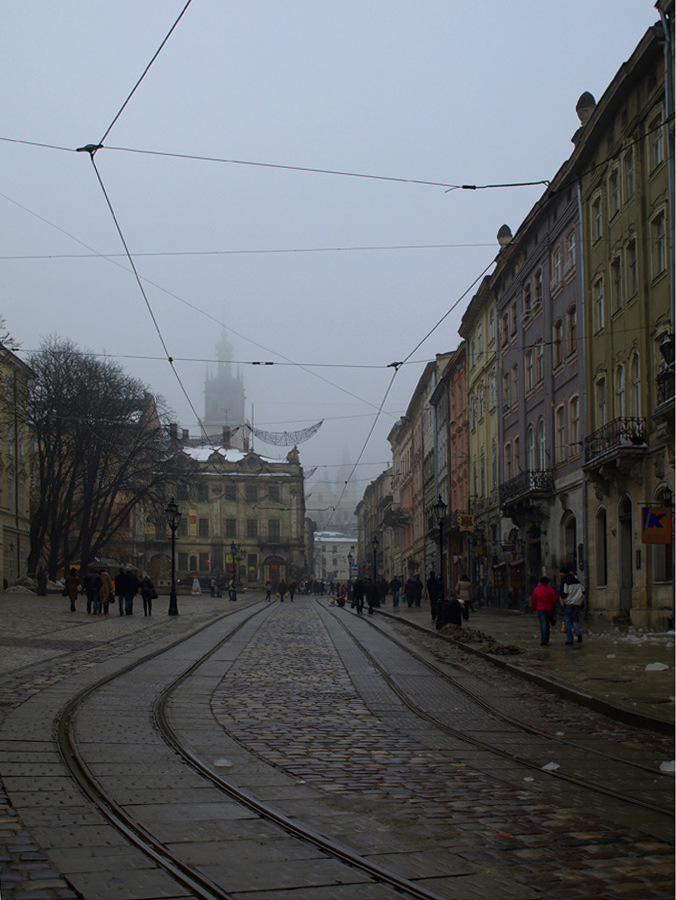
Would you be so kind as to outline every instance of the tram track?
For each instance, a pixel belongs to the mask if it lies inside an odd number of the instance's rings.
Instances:
[[[471,746],[510,761],[532,771],[545,772],[552,777],[584,790],[603,795],[626,804],[648,810],[673,820],[673,808],[668,808],[608,787],[601,783],[581,779],[558,768],[548,768],[537,762],[481,739],[468,732],[450,725],[439,717],[422,708],[384,667],[360,639],[345,624],[344,617],[346,610],[326,610],[334,618],[404,705],[417,716],[442,732]],[[354,615],[354,619],[364,622],[454,690],[459,692],[487,714],[521,732],[562,747],[598,757],[606,762],[639,770],[657,778],[667,778],[673,781],[673,777],[655,768],[639,763],[553,735],[505,713],[450,675],[426,657],[395,637],[369,618]]]
[[[110,692],[115,683],[131,675],[139,678],[144,667],[171,654],[214,625],[213,620],[197,632],[130,663],[116,672],[90,685],[69,700],[58,720],[56,737],[63,762],[83,793],[116,830],[194,897],[204,900],[231,900],[235,892],[176,854],[133,814],[104,787],[78,744],[76,731],[85,706],[104,690]],[[280,812],[275,806],[258,799],[254,795],[215,773],[201,757],[184,746],[168,719],[167,706],[174,691],[199,673],[215,654],[232,640],[258,615],[271,610],[270,604],[254,604],[252,613],[162,688],[152,705],[152,724],[171,751],[221,794],[257,815],[261,821],[314,848],[328,860],[335,860],[380,885],[390,887],[394,893],[390,896],[417,898],[421,900],[443,900],[443,896],[366,859],[361,855]],[[226,614],[218,622],[228,619]]]

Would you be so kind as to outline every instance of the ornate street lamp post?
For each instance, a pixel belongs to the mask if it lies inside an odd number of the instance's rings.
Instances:
[[[238,581],[238,572],[239,552],[240,548],[233,541],[231,544],[231,555],[233,566],[233,580],[235,587],[237,587]]]
[[[445,517],[447,506],[442,499],[440,494],[433,508],[439,531],[439,570],[441,588],[439,600],[445,599],[443,561],[443,526],[445,522]]]
[[[177,529],[181,519],[181,514],[174,499],[172,497],[165,511],[167,522],[171,531],[171,578],[170,599],[168,615],[178,615],[177,603],[176,586],[175,555],[175,537]]]

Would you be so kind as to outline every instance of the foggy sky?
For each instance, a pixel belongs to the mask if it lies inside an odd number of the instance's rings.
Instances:
[[[252,0],[194,0],[93,159],[144,285],[148,306],[134,278],[91,159],[75,148],[99,142],[182,9],[186,0],[118,0],[114,3],[32,1],[0,6],[2,109],[0,132],[0,313],[24,350],[36,349],[44,336],[58,334],[93,352],[109,354],[167,399],[181,426],[197,434],[198,424],[164,355],[163,340],[196,412],[204,415],[203,379],[224,325],[243,370],[249,410],[254,404],[256,425],[271,431],[295,430],[325,418],[321,432],[299,449],[305,467],[320,466],[316,478],[333,477],[338,464],[357,461],[392,378],[391,362],[403,360],[495,257],[497,229],[505,222],[515,229],[542,192],[543,186],[464,191],[441,186],[549,180],[572,150],[576,100],[587,89],[598,99],[658,13],[644,0],[571,0],[564,5],[522,0],[478,4],[451,0]],[[471,292],[398,373],[356,473],[359,494],[390,459],[386,435],[406,406],[426,360],[459,344],[457,329]],[[218,162],[130,152],[138,150],[240,161]],[[256,450],[274,456],[282,450],[258,444]],[[298,171],[302,167],[353,174],[345,175]],[[263,360],[297,365],[251,366]]]

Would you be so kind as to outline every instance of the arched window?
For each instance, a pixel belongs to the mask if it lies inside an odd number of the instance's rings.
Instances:
[[[625,370],[623,365],[618,365],[615,374],[615,418],[624,418],[626,414],[625,395]]]
[[[607,536],[607,515],[605,509],[600,509],[597,514],[596,519],[596,538],[595,542],[596,546],[596,586],[607,586],[608,582]]]
[[[606,423],[607,410],[606,407],[606,382],[605,377],[601,377],[596,382],[595,388],[596,398],[596,427],[599,428],[603,427]]]
[[[535,471],[536,467],[535,433],[534,428],[530,426],[527,433],[527,469],[530,471]]]
[[[631,359],[630,371],[631,387],[630,385],[631,395],[631,414],[637,417],[641,416],[641,394],[640,371],[640,360],[639,356],[636,352]]]
[[[538,425],[537,445],[538,463],[537,467],[539,471],[544,471],[546,468],[546,436],[544,419],[541,419]]]

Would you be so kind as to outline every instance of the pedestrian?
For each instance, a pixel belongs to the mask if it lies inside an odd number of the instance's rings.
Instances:
[[[79,579],[77,570],[72,566],[65,580],[65,588],[67,595],[70,599],[70,611],[76,611],[76,600],[78,596],[79,588]]]
[[[550,638],[550,628],[554,626],[556,622],[556,607],[558,600],[556,592],[550,585],[548,576],[543,576],[538,584],[532,592],[531,601],[531,610],[537,612],[540,626],[541,642],[541,646],[548,646]]]
[[[352,607],[356,608],[358,616],[363,613],[364,595],[365,588],[364,581],[358,576],[353,585],[353,589],[352,593],[353,599]]]
[[[465,573],[462,573],[455,587],[455,592],[462,605],[463,617],[468,621],[472,603],[472,588],[471,583]]]
[[[280,597],[281,602],[284,602],[286,594],[288,589],[285,580],[281,579],[278,585],[278,590]]]
[[[437,604],[437,609],[436,628],[439,630],[449,623],[457,626],[462,627],[463,609],[463,605],[459,599],[452,594],[448,600],[441,598]]]
[[[436,621],[437,615],[437,605],[441,598],[439,596],[439,583],[435,571],[431,570],[426,583],[428,597],[430,605],[431,618]]]
[[[123,569],[119,568],[118,573],[115,577],[114,582],[114,590],[116,595],[117,595],[119,607],[119,615],[122,616],[124,615],[125,604],[127,588],[127,583],[125,574]]]
[[[109,609],[109,604],[113,598],[113,583],[107,569],[102,569],[100,575],[102,583],[99,593],[100,599],[100,608],[107,616]]]
[[[99,612],[100,598],[99,594],[102,583],[99,573],[90,567],[88,570],[83,582],[83,586],[87,597],[87,614],[96,614]]]
[[[403,585],[401,579],[396,575],[389,584],[389,589],[392,595],[393,604],[393,608],[398,608],[400,595]]]
[[[134,571],[130,569],[125,574],[125,583],[126,587],[125,592],[125,615],[133,615],[133,602],[139,588],[139,580]]]
[[[563,603],[564,622],[566,634],[566,645],[573,645],[573,634],[577,635],[577,640],[580,644],[583,639],[579,621],[579,616],[584,598],[582,585],[574,574],[567,566],[563,566],[560,571],[562,579],[559,593]]]
[[[271,581],[268,579],[265,583],[265,587],[266,595],[265,599],[269,602],[271,598],[272,588],[273,586]]]
[[[229,600],[232,601],[237,601],[236,584],[234,577],[229,580],[228,586]]]
[[[217,582],[216,578],[212,578],[210,582],[210,594],[212,598],[216,598],[217,588]],[[143,585],[143,579],[142,582]]]
[[[380,606],[378,587],[376,582],[369,578],[365,579],[365,597],[367,602],[369,615],[372,615],[375,608]]]
[[[419,574],[417,574],[414,580],[415,594],[414,599],[415,607],[420,609],[423,592],[423,584]]]
[[[298,586],[296,582],[294,581],[289,583],[288,590],[290,597],[291,602],[293,602],[296,591]]]
[[[144,573],[140,586],[144,612],[144,616],[148,616],[152,615],[152,600],[157,597],[157,592],[153,583],[148,574]]]
[[[40,564],[36,572],[37,588],[37,596],[47,596],[47,585],[48,579],[46,571],[43,564]]]
[[[416,588],[414,580],[412,578],[408,578],[405,584],[404,591],[405,596],[407,605],[408,608],[412,608],[414,604],[415,600]]]

